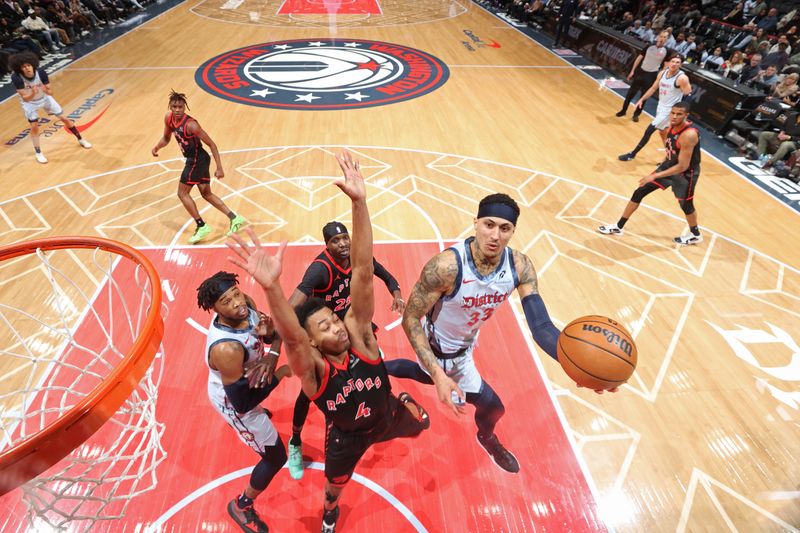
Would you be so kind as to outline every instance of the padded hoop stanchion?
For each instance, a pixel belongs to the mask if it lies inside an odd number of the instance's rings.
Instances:
[[[84,398],[58,419],[0,454],[0,496],[10,491],[42,473],[65,457],[89,438],[114,414],[130,395],[145,374],[160,346],[164,331],[164,325],[161,315],[162,295],[160,279],[154,267],[144,255],[133,248],[113,240],[95,237],[69,236],[39,239],[0,247],[0,261],[44,251],[71,249],[99,249],[120,255],[138,264],[147,274],[152,294],[150,305],[139,335],[119,365],[115,368]]]

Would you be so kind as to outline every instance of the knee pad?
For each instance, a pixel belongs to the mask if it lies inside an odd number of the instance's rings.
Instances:
[[[693,205],[693,198],[688,200],[679,200],[679,204],[681,208],[685,215],[690,215],[694,213],[695,209]]]

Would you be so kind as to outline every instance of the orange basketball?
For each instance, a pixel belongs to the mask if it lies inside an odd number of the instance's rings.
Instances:
[[[628,331],[619,323],[607,317],[596,315],[590,315],[575,319],[565,326],[559,338],[557,348],[558,359],[567,375],[581,386],[597,390],[614,388],[626,382],[634,372],[637,362],[637,348]]]

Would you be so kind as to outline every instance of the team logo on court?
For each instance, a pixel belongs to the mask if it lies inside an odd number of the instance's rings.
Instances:
[[[222,98],[247,105],[294,110],[336,110],[377,106],[416,98],[436,89],[447,81],[449,74],[447,66],[438,59],[422,51],[396,44],[355,39],[321,39],[317,40],[295,40],[266,43],[233,50],[209,60],[198,69],[195,75],[196,82],[207,91]]]

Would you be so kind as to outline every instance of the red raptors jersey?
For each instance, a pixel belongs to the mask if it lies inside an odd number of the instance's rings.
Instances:
[[[197,135],[192,135],[187,132],[186,128],[190,121],[195,120],[190,116],[184,113],[183,117],[176,122],[174,116],[171,115],[167,123],[168,126],[174,135],[184,156],[188,160],[195,159],[201,152],[207,154],[203,148],[200,140]]]

